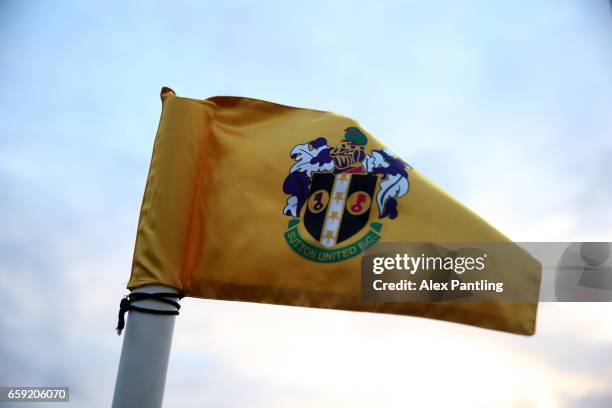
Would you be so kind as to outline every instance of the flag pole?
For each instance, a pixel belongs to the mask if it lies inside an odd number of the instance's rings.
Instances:
[[[176,315],[153,314],[157,311],[177,311],[177,307],[156,299],[132,300],[132,307],[150,310],[150,312],[131,310],[128,314],[114,392],[112,408],[157,408],[162,406],[166,376]],[[178,294],[177,290],[166,286],[158,285],[148,285],[133,290],[132,295],[145,297],[154,293]]]

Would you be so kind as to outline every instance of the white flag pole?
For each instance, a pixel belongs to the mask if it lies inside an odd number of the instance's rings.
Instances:
[[[166,376],[176,315],[163,315],[134,311],[130,311],[128,315],[112,404],[112,408],[158,408],[162,405]],[[176,311],[177,307],[152,299],[132,301],[132,306],[155,310]],[[179,293],[175,289],[160,285],[148,285],[133,290],[132,293]]]

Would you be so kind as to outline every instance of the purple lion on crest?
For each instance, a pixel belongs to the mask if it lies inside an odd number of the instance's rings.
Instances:
[[[367,142],[365,135],[356,127],[346,128],[342,147],[330,148],[325,137],[319,137],[307,143],[295,146],[290,153],[291,158],[295,161],[283,184],[283,190],[289,197],[283,211],[286,216],[298,217],[302,208],[308,199],[310,185],[313,173],[318,172],[329,172],[337,174],[342,172],[353,173],[364,173],[383,176],[380,182],[380,188],[376,198],[380,218],[388,217],[392,220],[398,216],[397,199],[408,193],[409,189],[409,182],[407,169],[412,169],[409,165],[386,150],[374,150],[369,154],[365,154],[363,147]],[[347,161],[351,166],[347,168]]]

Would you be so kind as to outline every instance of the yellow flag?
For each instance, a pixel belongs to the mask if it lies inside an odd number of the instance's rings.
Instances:
[[[333,113],[292,107],[241,97],[217,97],[201,100],[179,97],[170,89],[162,88],[163,107],[141,210],[129,289],[150,284],[168,285],[192,297],[412,315],[451,321],[522,334],[534,333],[537,302],[361,302],[360,258],[365,249],[377,242],[509,242],[507,238],[444,192],[391,152],[354,120]]]

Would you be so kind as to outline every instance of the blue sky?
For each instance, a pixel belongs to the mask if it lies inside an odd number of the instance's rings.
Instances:
[[[99,2],[23,2],[7,0],[0,3],[0,244],[0,360],[0,384],[56,384],[72,386],[73,406],[102,407],[110,403],[121,343],[114,331],[117,307],[128,277],[138,214],[160,110],[159,90],[168,85],[184,96],[242,95],[293,105],[334,111],[353,117],[416,168],[516,241],[611,241],[612,141],[612,19],[607,1],[488,1],[318,2]],[[177,325],[166,393],[167,405],[184,406],[353,406],[465,403],[465,406],[609,406],[612,402],[612,331],[609,304],[545,304],[541,306],[536,337],[526,338],[422,319],[187,299]],[[399,352],[407,345],[424,350],[421,357],[409,358]]]

